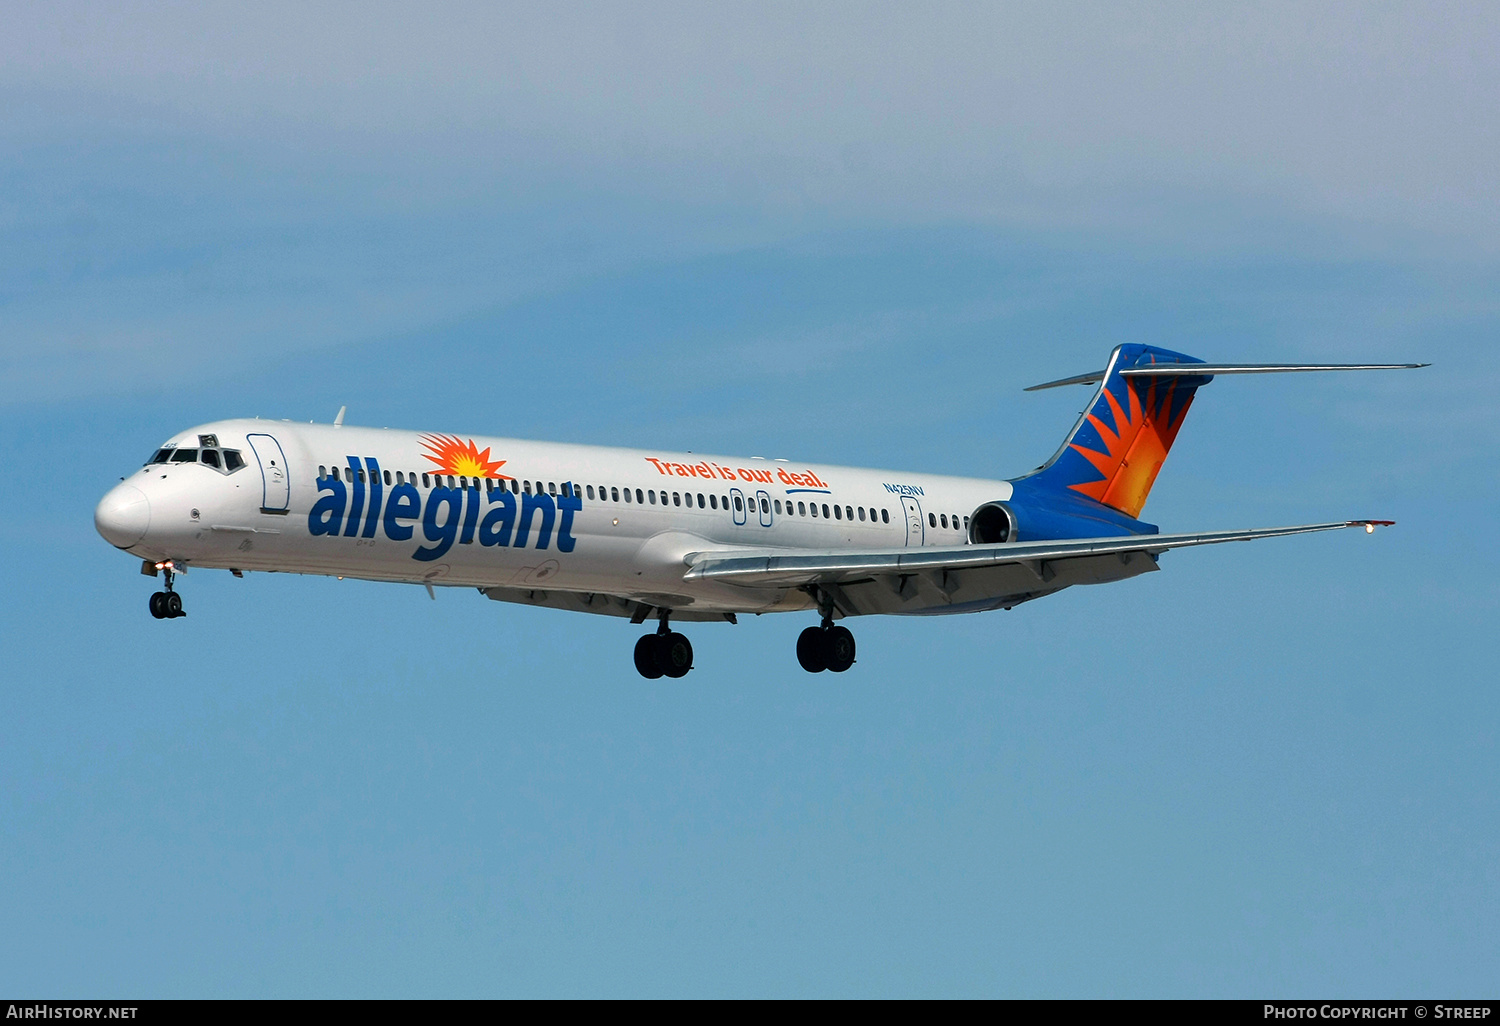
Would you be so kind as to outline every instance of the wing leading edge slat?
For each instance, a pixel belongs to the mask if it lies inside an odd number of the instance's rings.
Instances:
[[[1140,552],[1155,555],[1170,549],[1285,536],[1358,527],[1389,526],[1392,521],[1352,520],[1322,524],[1229,531],[1128,536],[1058,542],[1027,542],[990,546],[971,545],[950,549],[907,549],[891,551],[789,553],[785,552],[694,552],[685,557],[689,567],[684,579],[719,581],[753,587],[790,587],[804,584],[825,583],[877,574],[909,574],[939,571],[956,571],[1013,564],[1027,564]]]

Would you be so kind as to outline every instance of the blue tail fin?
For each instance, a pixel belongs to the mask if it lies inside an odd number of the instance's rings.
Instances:
[[[1075,492],[1137,519],[1191,404],[1196,389],[1213,379],[1205,373],[1191,373],[1129,377],[1120,373],[1134,367],[1165,364],[1203,364],[1197,358],[1147,345],[1129,344],[1115,348],[1092,403],[1051,461],[1027,478],[1032,485]],[[1069,381],[1095,380],[1090,374]]]

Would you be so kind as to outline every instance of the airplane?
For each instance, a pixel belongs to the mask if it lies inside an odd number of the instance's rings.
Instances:
[[[771,460],[344,426],[344,408],[331,425],[235,418],[192,428],[160,444],[142,468],[105,494],[95,510],[95,527],[107,542],[142,560],[142,573],[165,580],[148,605],[158,620],[184,616],[175,578],[193,567],[328,575],[426,586],[472,587],[491,600],[658,622],[634,645],[634,667],[647,679],[682,677],[693,668],[693,648],[672,622],[736,621],[741,613],[814,612],[819,620],[797,636],[796,659],[807,672],[845,672],[855,663],[855,636],[840,620],[873,614],[944,615],[1012,608],[1075,585],[1112,583],[1157,570],[1161,554],[1172,549],[1393,523],[1366,519],[1270,528],[1165,534],[1138,517],[1198,389],[1220,375],[1417,368],[1428,364],[1217,364],[1146,344],[1124,344],[1113,349],[1105,369],[1032,386],[1029,390],[1097,383],[1094,398],[1051,459],[1032,472],[1004,481]]]

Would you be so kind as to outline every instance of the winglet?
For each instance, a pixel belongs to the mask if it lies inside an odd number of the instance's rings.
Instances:
[[[333,422],[333,426],[338,427],[342,426],[347,408],[346,404],[341,406]]]
[[[1373,534],[1376,526],[1393,526],[1396,521],[1388,520],[1352,520],[1346,522],[1346,526],[1351,527],[1363,526],[1367,534]]]

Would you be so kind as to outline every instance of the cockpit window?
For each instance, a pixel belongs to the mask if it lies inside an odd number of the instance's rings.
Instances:
[[[148,462],[148,465],[166,463],[170,458],[173,451],[171,448],[163,448],[158,450]]]
[[[201,462],[211,467],[218,468],[221,466],[220,455],[218,451],[214,449],[205,449],[201,451]]]
[[[176,463],[185,463],[196,462],[198,457],[198,451],[195,447],[185,449],[176,449],[172,456],[171,462]]]
[[[233,450],[224,450],[222,455],[224,460],[224,469],[228,472],[232,473],[244,466],[244,462],[239,451]]]

